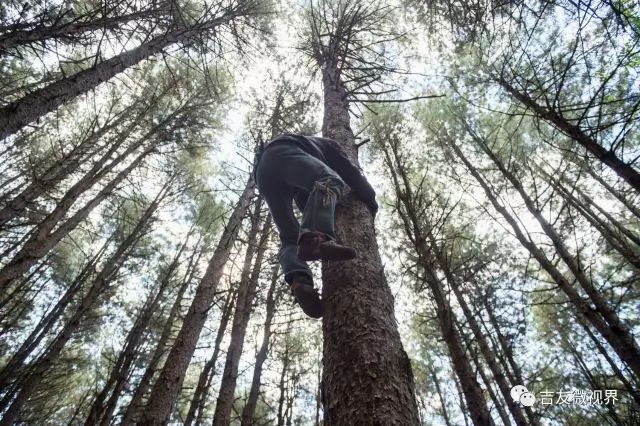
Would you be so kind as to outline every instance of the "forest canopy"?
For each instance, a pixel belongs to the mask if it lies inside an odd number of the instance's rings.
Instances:
[[[0,425],[212,424],[217,425],[640,425],[640,4],[629,0],[575,1],[308,0],[54,0],[26,2],[0,2]],[[295,301],[278,262],[279,232],[255,181],[255,166],[265,144],[285,132],[332,139],[375,188],[379,211],[373,211],[351,191],[342,196],[336,209],[336,239],[355,247],[359,257],[345,262],[314,262],[312,270],[324,304],[323,320],[309,319]]]

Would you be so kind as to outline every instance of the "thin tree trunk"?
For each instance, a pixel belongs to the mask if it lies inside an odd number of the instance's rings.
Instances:
[[[605,388],[596,378],[592,373],[592,369],[585,362],[577,348],[569,341],[568,337],[563,335],[562,340],[568,348],[577,365],[589,384],[591,389],[601,389]],[[605,404],[608,413],[612,420],[611,424],[616,425],[622,425],[628,422],[623,422],[617,414],[611,403]]]
[[[216,404],[213,422],[213,426],[225,426],[230,424],[238,373],[239,363],[244,346],[246,331],[252,310],[252,306],[267,246],[267,241],[271,231],[271,216],[267,217],[261,231],[259,227],[262,202],[262,198],[258,198],[252,218],[252,224],[247,239],[248,243],[243,268],[241,275],[231,332],[231,339],[227,353],[224,370]],[[251,264],[255,253],[255,259],[252,270]],[[260,240],[256,239],[260,233]]]
[[[611,304],[607,302],[588,276],[580,262],[580,257],[572,255],[560,236],[553,227],[536,207],[534,202],[525,191],[523,185],[515,175],[509,171],[498,157],[490,150],[485,141],[473,136],[483,150],[487,154],[502,173],[511,183],[524,201],[527,208],[540,225],[547,236],[552,242],[557,252],[572,273],[595,307],[597,311],[609,325],[611,330],[635,358],[633,362],[636,367],[635,372],[640,378],[640,348],[628,326],[621,321]],[[632,360],[620,356],[627,363]]]
[[[22,215],[29,205],[44,193],[55,187],[59,183],[76,171],[81,164],[102,148],[96,149],[96,144],[106,134],[123,123],[132,107],[128,107],[112,121],[111,121],[89,135],[76,147],[59,161],[49,167],[40,175],[35,177],[20,193],[4,204],[0,212],[0,228],[16,217]],[[133,130],[133,126],[127,126],[113,143],[109,144],[109,153],[101,158],[100,166],[110,158],[114,151],[113,146],[117,149]],[[141,118],[142,114],[139,114],[137,118]],[[135,119],[131,123],[138,123]]]
[[[485,311],[486,312],[494,332],[497,338],[497,345],[492,338],[492,334],[484,320],[482,324],[487,332],[487,336],[492,342],[494,348],[500,347],[501,351],[496,350],[495,353],[503,366],[503,370],[508,377],[511,383],[520,384],[524,383],[520,369],[513,356],[513,348],[507,340],[506,336],[503,334],[502,329],[495,314],[492,304],[488,299],[488,295],[486,294],[480,297]],[[474,288],[480,293],[482,291],[478,285],[474,282]]]
[[[232,314],[233,309],[238,292],[230,289],[227,294],[216,336],[214,342],[214,349],[210,359],[206,363],[201,373],[186,417],[184,422],[184,426],[190,426],[194,419],[197,426],[201,423],[207,397],[212,380],[216,372],[215,367],[218,359],[222,341],[226,333],[227,327]]]
[[[446,273],[451,276],[450,285],[453,290],[465,316],[467,322],[473,332],[474,338],[479,347],[481,352],[489,367],[505,402],[517,425],[526,425],[528,424],[523,411],[512,399],[510,395],[511,386],[507,382],[504,373],[497,362],[492,349],[489,345],[480,327],[473,314],[469,308],[459,287],[459,284],[452,275],[450,271]],[[537,426],[539,423],[533,416],[529,416],[530,423]],[[500,411],[503,407],[496,401],[496,406]],[[478,364],[479,369],[482,367]]]
[[[261,346],[256,356],[252,381],[250,391],[241,416],[241,426],[254,426],[254,417],[260,391],[262,371],[263,365],[267,358],[268,354],[271,332],[272,321],[276,311],[276,306],[278,299],[276,296],[276,288],[279,282],[279,266],[273,267],[273,273],[270,286],[267,294],[266,307],[266,315]]]
[[[84,317],[93,307],[98,298],[113,281],[114,276],[146,229],[161,200],[167,192],[170,185],[166,184],[158,194],[155,199],[147,208],[131,232],[123,241],[106,263],[102,270],[93,281],[87,293],[83,298],[76,310],[56,337],[43,354],[34,362],[29,370],[29,375],[23,382],[20,390],[0,422],[0,426],[9,426],[15,421],[23,406],[42,380],[45,374],[57,359],[68,341],[80,326]]]
[[[167,269],[160,278],[159,289],[154,293],[150,293],[125,341],[125,345],[122,349],[101,392],[97,395],[92,404],[84,426],[92,426],[99,423],[104,426],[108,426],[115,406],[130,373],[131,368],[137,356],[138,347],[152,317],[163,298],[166,290],[170,283],[171,278],[178,267],[180,258],[186,246],[190,235],[194,228],[192,227],[183,243],[177,251]]]
[[[627,239],[634,243],[636,246],[640,246],[640,238],[616,219],[605,209],[597,203],[580,189],[576,183],[572,184],[570,188],[565,187],[566,179],[562,176],[556,179],[537,164],[534,164],[534,168],[553,184],[553,187],[571,202],[595,228],[599,230],[608,241],[618,250],[625,249],[628,253],[621,252],[625,257],[629,256],[631,258],[630,263],[638,263],[637,256],[634,251],[628,244]],[[594,209],[605,217],[607,221],[602,220],[593,209]],[[572,193],[577,193],[577,196]]]
[[[289,321],[287,331],[285,335],[285,348],[282,360],[283,364],[282,372],[280,376],[279,385],[279,391],[277,417],[277,426],[284,426],[285,417],[284,414],[284,407],[286,395],[286,381],[289,365],[289,345],[286,339],[288,338],[290,331],[291,323]]]
[[[634,169],[632,165],[626,163],[616,156],[614,152],[606,149],[601,145],[592,137],[588,135],[578,126],[573,124],[558,112],[552,109],[548,109],[540,105],[526,93],[519,91],[501,76],[495,78],[495,80],[500,85],[510,94],[528,108],[535,112],[539,117],[545,120],[574,140],[603,163],[609,167],[620,177],[636,190],[640,192],[640,173]]]
[[[90,201],[54,230],[55,225],[59,223],[63,214],[69,210],[75,199],[70,197],[64,200],[64,204],[60,204],[56,210],[47,216],[38,228],[20,250],[6,266],[0,270],[0,288],[5,287],[13,280],[21,276],[31,268],[34,264],[51,250],[55,245],[88,216],[91,211],[112,193],[115,188],[152,152],[154,148],[147,148],[134,159],[126,168],[121,171],[94,196]]]
[[[432,297],[436,305],[438,322],[441,332],[446,344],[453,367],[459,379],[474,424],[478,426],[489,424],[491,419],[481,387],[474,376],[470,361],[465,352],[460,335],[455,325],[456,321],[453,311],[444,291],[444,285],[440,278],[430,255],[431,250],[435,250],[440,269],[444,271],[448,281],[454,280],[448,269],[448,265],[439,249],[434,246],[434,238],[429,232],[424,230],[419,216],[413,204],[415,199],[411,185],[401,166],[403,163],[395,146],[383,148],[386,164],[391,173],[396,195],[396,206],[404,226],[405,232],[418,256],[418,264],[426,274],[425,280],[431,291]],[[431,248],[426,244],[431,240]],[[450,286],[455,286],[455,282],[450,282]]]
[[[579,324],[585,331],[596,347],[598,351],[605,359],[618,379],[632,396],[636,402],[636,403],[640,405],[640,392],[626,377],[616,362],[611,356],[606,349],[584,321],[582,317],[577,318]]]
[[[215,32],[216,28],[237,18],[252,13],[254,6],[252,2],[242,2],[224,9],[221,15],[187,28],[179,25],[169,32],[152,39],[131,50],[124,52],[97,64],[92,67],[56,81],[32,92],[0,109],[0,141],[68,101],[92,89],[128,68],[147,58],[160,52],[172,44],[179,43],[208,32]]]
[[[480,376],[491,399],[502,421],[505,426],[511,426],[511,422],[509,416],[503,406],[508,404],[509,400],[507,399],[503,402],[494,391],[492,386],[493,384],[487,376],[485,372],[476,350],[472,347],[472,343],[463,330],[461,325],[457,320],[457,327],[465,345],[468,349],[470,356],[473,361],[477,371]],[[526,420],[519,424],[517,419],[516,421],[518,425],[527,425]],[[493,375],[493,379],[495,380],[497,376]]]
[[[321,426],[322,424],[320,413],[322,404],[322,394],[321,396],[322,388],[322,374],[321,361],[320,356],[317,361],[318,368],[317,379],[317,383],[315,395],[315,426]]]
[[[465,426],[469,426],[469,420],[468,411],[466,406],[463,392],[457,375],[453,375],[453,377],[456,387],[459,399],[459,406],[464,420]]]
[[[86,265],[53,308],[43,317],[25,340],[17,351],[0,371],[0,389],[7,386],[11,378],[18,378],[22,376],[21,371],[24,362],[34,350],[49,333],[62,315],[67,307],[80,290],[87,277],[95,270],[95,267],[108,247],[111,239],[108,239],[101,248]]]
[[[520,242],[533,256],[557,284],[575,306],[579,314],[583,315],[601,334],[613,348],[621,359],[640,377],[640,351],[634,341],[629,339],[626,331],[607,323],[597,310],[593,309],[588,302],[584,300],[570,282],[553,264],[539,247],[524,235],[517,222],[505,207],[501,205],[484,179],[468,160],[454,142],[449,145],[482,187],[488,198],[494,207],[505,219],[513,229],[516,237]]]
[[[132,421],[137,420],[136,416],[141,407],[141,403],[143,398],[150,386],[151,381],[162,358],[165,352],[167,344],[170,338],[177,319],[180,314],[183,299],[191,281],[196,272],[196,266],[200,259],[203,253],[197,245],[190,257],[185,274],[163,327],[162,331],[152,355],[149,363],[142,376],[126,409],[121,422],[121,426],[128,426]]]
[[[25,45],[42,42],[54,39],[62,41],[68,40],[72,40],[85,33],[102,30],[116,29],[123,24],[132,21],[137,21],[162,15],[162,8],[155,7],[148,7],[142,10],[126,14],[127,15],[102,16],[98,18],[83,21],[78,19],[68,22],[61,23],[57,22],[51,25],[41,25],[35,24],[29,29],[17,29],[0,35],[0,55],[5,54],[10,49]],[[99,11],[104,10],[100,7]]]
[[[149,398],[141,424],[156,426],[162,424],[166,424],[169,420],[174,402],[182,386],[182,382],[206,319],[225,265],[242,223],[243,217],[255,191],[255,185],[251,176],[235,207],[204,275],[196,290],[195,296],[183,322],[181,329]]]
[[[355,248],[359,254],[356,259],[346,262],[324,262],[322,267],[324,311],[323,324],[323,366],[324,419],[326,426],[350,424],[353,419],[361,419],[365,422],[407,426],[420,424],[414,392],[413,375],[409,359],[403,348],[394,315],[394,300],[386,279],[376,239],[373,217],[363,202],[348,194],[339,203],[336,209],[336,235],[338,240]],[[347,96],[338,68],[336,60],[325,62],[322,77],[324,100],[323,135],[338,142],[353,162],[357,164],[357,154],[354,136],[350,126]]]
[[[430,376],[436,388],[436,393],[437,391],[439,399],[442,409],[442,413],[446,426],[452,426],[446,403],[445,397],[440,385],[440,381],[437,376],[436,372],[431,363],[429,363],[427,367],[428,367]]]
[[[587,166],[587,173],[603,186],[606,190],[622,203],[636,218],[640,219],[640,210],[630,201],[611,185],[603,178],[596,173],[591,168]]]
[[[584,203],[571,193],[572,191],[564,187],[562,183],[554,179],[549,174],[545,177],[550,181],[552,185],[567,201],[571,205],[590,223],[592,227],[598,231],[609,244],[614,249],[628,262],[637,269],[640,269],[640,258],[630,246],[625,237],[631,233],[632,241],[637,239],[632,233],[620,224],[614,218],[609,216],[608,219],[616,228],[618,232],[598,216],[590,207],[590,198],[586,198],[586,203]],[[618,235],[619,232],[625,236]],[[580,194],[579,190],[574,189]]]

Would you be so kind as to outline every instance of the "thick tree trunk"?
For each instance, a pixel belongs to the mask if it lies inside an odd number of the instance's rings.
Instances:
[[[513,229],[516,237],[520,242],[533,256],[567,296],[577,309],[579,314],[585,317],[613,348],[621,359],[640,377],[640,352],[634,339],[629,337],[627,331],[607,323],[598,310],[592,308],[588,302],[584,300],[572,284],[553,264],[536,244],[529,240],[523,232],[515,219],[498,201],[494,193],[477,170],[473,166],[455,143],[448,143],[458,158],[460,158],[470,172],[482,187],[488,198],[496,210],[500,213]]]
[[[94,306],[100,295],[104,293],[128,255],[145,231],[162,198],[166,193],[168,186],[164,186],[156,198],[147,208],[131,232],[122,242],[108,260],[103,268],[93,281],[89,289],[79,304],[76,310],[67,321],[62,329],[46,350],[32,365],[29,370],[29,375],[23,382],[20,390],[0,422],[0,426],[9,426],[15,421],[23,406],[42,380],[45,374],[57,359],[68,341],[80,326],[84,317]]]
[[[181,329],[149,398],[143,418],[139,424],[156,426],[162,424],[166,424],[169,420],[174,402],[182,386],[183,380],[202,329],[206,320],[209,309],[214,299],[215,293],[225,265],[242,223],[243,218],[255,191],[255,185],[251,177],[235,206],[205,273],[197,289],[191,305],[184,319]]]
[[[169,32],[154,38],[133,49],[117,55],[90,68],[61,79],[28,94],[22,98],[0,108],[0,141],[71,99],[92,89],[128,68],[147,58],[160,52],[165,48],[173,44],[183,42],[193,37],[213,31],[218,27],[238,17],[252,12],[253,4],[249,2],[244,5],[236,5],[224,10],[221,15],[187,28],[183,26],[178,25]]]
[[[510,94],[525,106],[533,111],[541,118],[545,120],[574,140],[603,163],[612,169],[616,174],[627,182],[631,187],[640,192],[640,173],[631,165],[624,162],[616,156],[614,152],[606,149],[577,125],[573,124],[558,112],[552,109],[548,109],[540,105],[526,93],[517,89],[502,77],[499,76],[494,79],[500,85]]]
[[[356,419],[365,423],[408,426],[420,424],[414,392],[413,375],[409,359],[403,348],[394,315],[394,301],[385,276],[376,239],[373,217],[365,204],[349,194],[336,207],[336,235],[338,240],[355,248],[358,252],[358,258],[345,262],[323,262],[322,274],[325,309],[323,321],[324,348],[323,371],[324,417],[326,426],[349,425]],[[323,136],[336,140],[357,165],[357,154],[350,122],[345,90],[335,62],[328,62],[322,71],[324,100]]]
[[[201,373],[186,417],[184,422],[184,426],[190,426],[194,420],[196,425],[202,424],[201,423],[206,401],[212,380],[216,372],[215,368],[219,355],[222,341],[226,333],[227,327],[234,308],[238,292],[230,289],[226,298],[216,336],[214,342],[213,352],[210,359],[206,363]]]
[[[213,426],[225,426],[231,424],[231,414],[233,407],[240,358],[243,350],[246,331],[253,307],[253,302],[267,246],[267,242],[271,229],[271,216],[267,217],[261,232],[259,228],[262,199],[258,198],[252,219],[252,225],[247,239],[248,245],[241,275],[237,301],[235,309],[231,332],[231,339],[227,353],[223,375],[218,395],[213,422]],[[255,253],[255,259],[252,270],[251,264]],[[256,240],[259,232],[260,238]]]
[[[262,342],[259,350],[256,356],[250,392],[242,412],[241,421],[242,426],[254,426],[254,416],[260,391],[262,371],[263,365],[267,358],[271,334],[271,325],[276,311],[276,307],[279,297],[276,296],[276,288],[279,283],[279,266],[275,266],[267,296],[266,305],[266,316],[264,325]]]

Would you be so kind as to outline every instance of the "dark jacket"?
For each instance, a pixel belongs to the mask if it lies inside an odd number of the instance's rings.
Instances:
[[[344,181],[352,189],[356,196],[366,203],[370,210],[375,213],[378,209],[378,205],[375,199],[375,191],[357,167],[349,160],[344,151],[338,143],[331,139],[325,138],[292,134],[284,134],[275,138],[262,149],[267,149],[271,144],[293,143],[297,145],[306,152],[326,164],[337,173]],[[299,194],[296,197],[296,203],[302,209],[306,203],[307,194]]]

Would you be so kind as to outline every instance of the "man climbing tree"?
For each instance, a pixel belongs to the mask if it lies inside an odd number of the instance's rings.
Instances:
[[[375,215],[378,208],[374,190],[336,142],[330,139],[289,134],[283,134],[267,144],[256,167],[256,180],[260,191],[267,203],[280,235],[281,247],[278,257],[285,275],[285,281],[290,284],[294,297],[309,317],[318,318],[322,317],[323,307],[318,292],[314,289],[312,275],[306,261],[323,260],[343,261],[353,259],[357,254],[353,248],[337,243],[334,232],[334,217],[336,202],[344,191],[346,182]],[[301,226],[294,215],[292,205],[294,200],[303,213]]]
[[[404,350],[394,315],[394,298],[387,281],[376,237],[374,220],[367,207],[359,200],[347,193],[336,207],[337,237],[358,249],[358,257],[350,262],[323,262],[323,349],[322,398],[324,409],[323,423],[327,426],[359,424],[420,425],[414,391],[413,373],[409,359]],[[324,0],[309,7],[307,19],[308,36],[302,47],[322,77],[323,111],[322,136],[336,140],[354,164],[358,164],[358,146],[351,126],[349,108],[364,104],[370,96],[381,102],[377,95],[390,90],[374,86],[393,66],[387,61],[385,40],[397,38],[390,8],[378,2],[340,1]]]

